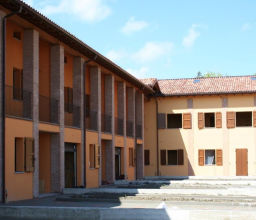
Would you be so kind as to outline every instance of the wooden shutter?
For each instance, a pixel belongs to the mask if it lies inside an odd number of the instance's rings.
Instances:
[[[89,147],[89,156],[90,158],[89,163],[90,161],[89,167],[91,168],[95,168],[95,149],[96,149],[94,144],[90,144]]]
[[[198,127],[199,129],[203,129],[204,127],[204,113],[199,112],[198,115]]]
[[[150,151],[148,150],[144,150],[144,165],[150,165]]]
[[[95,168],[100,168],[100,145],[95,145]]]
[[[25,167],[25,171],[28,172],[33,172],[34,170],[34,142],[33,138],[25,138]]]
[[[205,161],[204,156],[205,153],[204,150],[199,150],[198,152],[198,156],[199,166],[204,166]]]
[[[166,150],[161,150],[160,153],[160,157],[161,165],[166,165]]]
[[[220,112],[216,112],[215,117],[216,115],[216,128],[222,128],[222,113]]]
[[[222,166],[223,165],[223,161],[222,150],[221,149],[217,149],[216,152],[216,165],[218,166]]]
[[[178,165],[184,165],[184,151],[181,149],[179,149],[178,152]]]
[[[136,149],[134,147],[133,152],[133,159],[132,164],[133,162],[132,166],[135,166],[136,162]]]
[[[227,112],[226,117],[227,115],[227,128],[235,128],[235,112]]]
[[[253,127],[256,127],[256,111],[253,111]]]
[[[158,123],[158,129],[165,129],[166,127],[166,114],[164,113],[158,113],[158,121],[157,119]]]
[[[14,68],[13,71],[13,98],[18,100],[22,100],[23,98],[23,74],[22,70],[20,70],[16,68]]]
[[[191,129],[192,127],[191,119],[192,117],[191,113],[184,113],[183,116],[183,128],[186,129]]]
[[[133,149],[131,148],[129,148],[129,166],[133,166]]]

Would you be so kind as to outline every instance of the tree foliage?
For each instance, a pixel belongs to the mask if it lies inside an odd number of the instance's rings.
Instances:
[[[206,78],[211,77],[220,77],[224,75],[220,73],[211,72],[208,72],[204,74],[203,74],[199,71],[197,74],[197,78],[202,78],[202,77]]]

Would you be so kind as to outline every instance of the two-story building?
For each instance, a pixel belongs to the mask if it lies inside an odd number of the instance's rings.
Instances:
[[[143,129],[144,99],[144,94],[152,93],[153,90],[99,53],[21,1],[16,0],[0,1],[0,26],[1,30],[0,45],[0,57],[2,61],[0,65],[0,82],[1,86],[0,101],[1,105],[0,152],[0,192],[2,201],[9,201],[36,198],[42,194],[60,192],[66,187],[97,187],[103,184],[113,183],[117,179],[127,179],[132,180],[143,177],[143,157],[144,133]]]
[[[224,77],[181,79],[160,80],[154,79],[146,79],[141,81],[155,89],[155,94],[150,98],[145,101],[145,172],[145,176],[239,176],[256,175],[256,76],[235,76],[233,77]]]

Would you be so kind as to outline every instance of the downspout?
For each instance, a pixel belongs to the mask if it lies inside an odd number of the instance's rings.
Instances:
[[[157,176],[160,176],[159,163],[159,135],[158,122],[159,124],[158,119],[158,104],[157,97],[155,97],[156,107],[156,130],[157,136],[156,134],[157,138],[156,136],[157,140],[157,146],[156,144],[157,150]]]
[[[6,194],[5,177],[5,127],[6,123],[5,118],[5,103],[6,105],[5,96],[5,80],[6,72],[5,74],[6,68],[6,23],[7,18],[22,12],[22,7],[21,5],[19,11],[13,12],[3,17],[2,24],[2,86],[2,92],[1,90],[2,96],[2,101],[1,105],[2,109],[2,123],[1,127],[2,131],[2,144],[1,142],[2,148],[2,193],[2,200],[4,204],[6,202],[7,192]]]
[[[97,59],[97,55],[96,54],[93,60],[90,59],[84,62],[83,80],[83,97],[83,107],[84,111],[83,116],[83,124],[84,122],[83,128],[84,144],[83,149],[84,147],[84,186],[86,189],[86,164],[87,166],[86,159],[86,70],[87,64],[91,62],[91,61],[95,61]]]

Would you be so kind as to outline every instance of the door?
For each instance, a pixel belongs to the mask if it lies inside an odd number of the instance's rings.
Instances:
[[[76,182],[76,146],[75,144],[65,143],[65,188],[71,188],[76,187],[77,183]]]
[[[236,149],[236,175],[239,176],[247,176],[248,174],[248,150],[246,149]]]
[[[119,179],[120,179],[121,175],[121,149],[117,147],[115,149],[115,176],[116,180]]]

